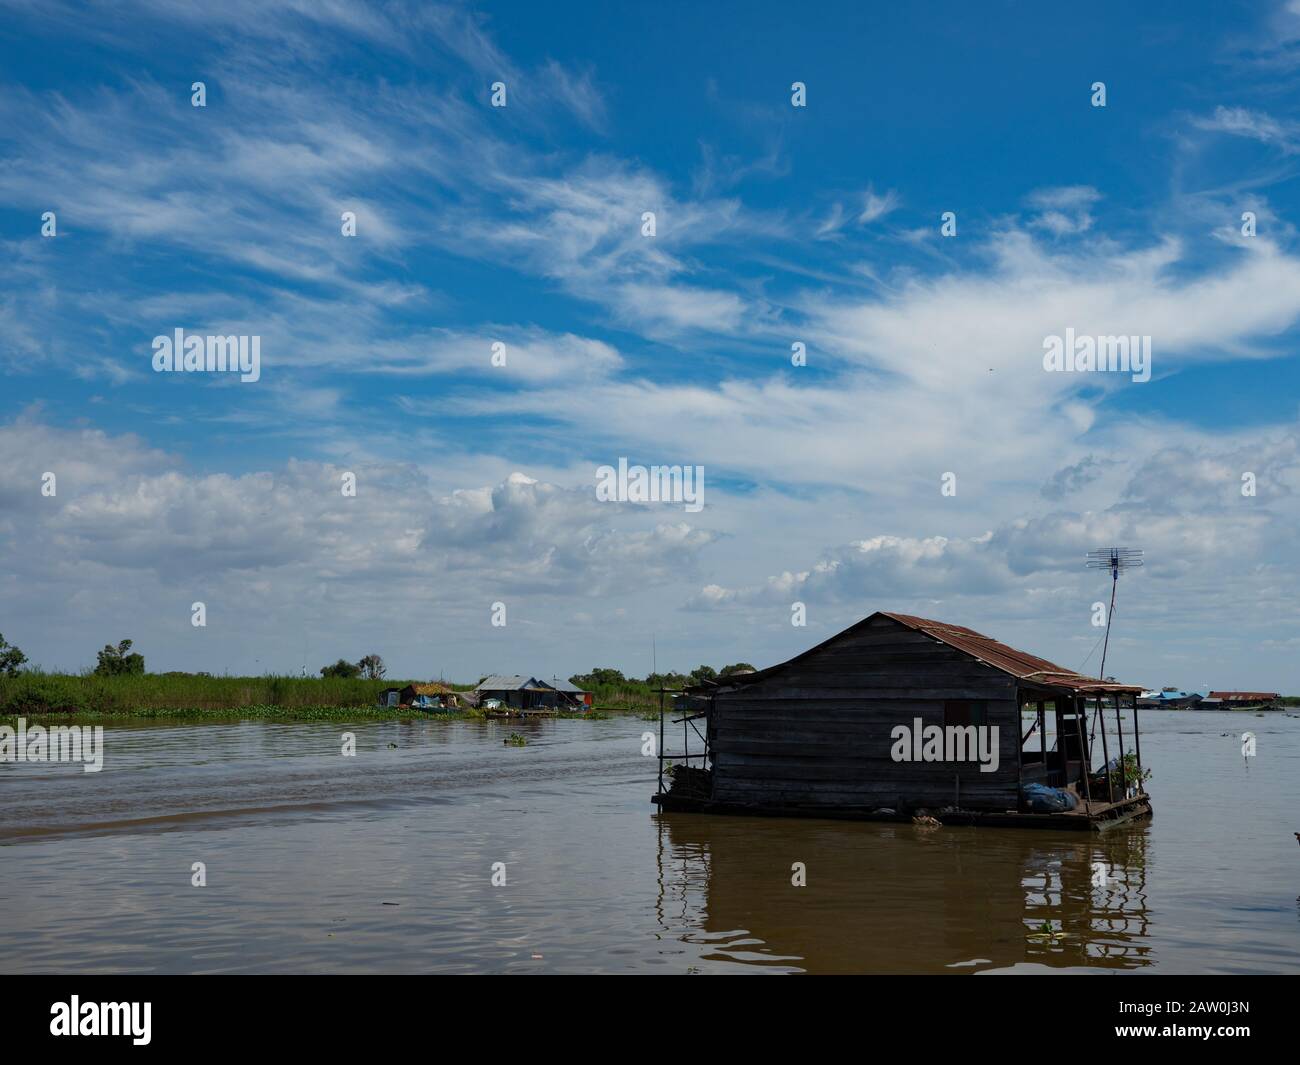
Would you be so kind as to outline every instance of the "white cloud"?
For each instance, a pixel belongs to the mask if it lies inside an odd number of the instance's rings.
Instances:
[[[233,623],[189,647],[185,605],[206,595],[270,648],[312,627],[338,644],[380,631],[419,663],[430,646],[455,650],[459,677],[531,632],[561,654],[616,653],[670,627],[690,651],[757,660],[811,643],[781,612],[795,595],[818,604],[823,628],[885,605],[969,621],[1072,618],[1093,593],[1075,568],[1081,551],[1115,539],[1149,547],[1150,634],[1139,647],[1155,663],[1185,618],[1211,607],[1230,618],[1293,618],[1291,551],[1274,529],[1294,529],[1295,441],[1109,411],[1116,390],[1159,386],[1042,372],[1042,340],[1048,333],[1151,334],[1157,379],[1199,362],[1271,358],[1300,315],[1300,265],[1275,214],[1252,242],[1233,237],[1218,200],[1195,219],[1221,242],[1098,236],[1096,187],[1038,188],[988,242],[942,240],[925,228],[928,272],[892,262],[923,242],[879,225],[904,198],[894,189],[787,215],[750,209],[734,191],[743,177],[785,173],[778,136],[752,161],[708,147],[690,195],[644,162],[570,150],[548,136],[559,119],[600,131],[610,119],[594,70],[550,61],[525,68],[495,45],[484,18],[463,9],[340,4],[196,5],[152,13],[172,35],[208,34],[232,51],[204,115],[175,87],[137,78],[74,96],[12,92],[0,109],[13,149],[0,194],[23,211],[56,202],[79,257],[35,238],[6,245],[0,272],[0,351],[25,383],[37,368],[107,381],[133,417],[242,430],[325,461],[230,459],[227,473],[199,473],[137,440],[23,421],[0,432],[9,467],[0,473],[0,591],[51,648],[64,624],[84,636],[128,622],[189,662],[219,647],[249,667]],[[135,398],[150,336],[172,326],[263,336],[267,385],[227,405],[174,389],[163,411]],[[582,487],[585,467],[628,454],[707,466],[710,506],[696,526],[676,513],[599,507]],[[167,289],[103,279],[109,254],[141,252],[199,263],[222,279]],[[323,25],[429,73],[393,83],[322,77],[339,42]],[[1292,150],[1290,122],[1242,108],[1220,108],[1199,126]],[[463,269],[490,276],[476,292],[520,313],[482,313],[427,281]],[[506,642],[472,625],[503,594],[523,619]],[[125,48],[111,16],[89,12],[90,33]],[[52,502],[33,491],[48,464],[68,487]],[[344,502],[335,483],[343,468],[359,472],[359,499]],[[489,110],[485,87],[501,77],[514,109]],[[1240,470],[1260,474],[1259,502],[1242,505]],[[789,342],[808,342],[808,371],[789,366]],[[338,234],[342,209],[358,211],[358,238]],[[1211,577],[1223,555],[1233,558],[1230,588]],[[489,364],[493,340],[507,344],[507,367]],[[944,472],[957,473],[958,496],[938,494]],[[643,212],[656,213],[656,236],[641,236]],[[55,5],[52,16],[72,26],[77,11]]]
[[[1099,191],[1090,186],[1077,185],[1039,189],[1030,194],[1026,202],[1038,213],[1029,221],[1032,227],[1044,229],[1057,237],[1080,234],[1092,228],[1093,220],[1090,208],[1101,199]]]
[[[1132,247],[1105,245],[1095,250],[1045,248],[1023,232],[1007,231],[987,247],[992,269],[909,279],[882,297],[816,294],[801,301],[804,322],[788,329],[808,342],[809,366],[821,372],[808,378],[777,357],[768,372],[721,380],[669,383],[620,375],[573,392],[547,389],[468,401],[472,409],[554,414],[598,441],[610,439],[654,455],[669,455],[770,484],[849,487],[893,497],[919,479],[930,485],[947,469],[987,485],[1014,477],[1037,492],[1063,466],[1078,459],[1079,438],[1107,426],[1103,396],[1116,389],[1154,388],[1117,374],[1056,374],[1043,371],[1043,338],[1071,327],[1083,335],[1151,335],[1156,378],[1201,361],[1270,358],[1272,338],[1300,317],[1300,262],[1260,237],[1227,250],[1222,261],[1199,273],[1183,268],[1183,247],[1176,240]]]
[[[1298,149],[1297,134],[1300,128],[1296,123],[1279,120],[1266,113],[1242,107],[1227,107],[1219,105],[1211,116],[1200,116],[1193,119],[1193,125],[1200,129],[1248,138],[1279,148],[1286,154],[1293,154]]]
[[[1090,626],[1094,602],[1108,600],[1109,581],[1083,565],[1088,550],[1114,545],[1144,548],[1146,565],[1126,576],[1120,588],[1118,638],[1107,671],[1139,683],[1170,683],[1169,669],[1190,685],[1215,675],[1249,687],[1295,688],[1294,671],[1282,646],[1262,657],[1257,650],[1300,616],[1291,592],[1300,577],[1300,562],[1289,548],[1300,514],[1300,433],[1244,434],[1226,446],[1186,437],[1176,446],[1161,446],[1159,432],[1145,438],[1152,447],[1114,447],[1103,475],[1075,488],[1066,480],[1055,506],[1047,510],[1026,493],[999,495],[996,500],[945,500],[945,507],[1003,516],[996,527],[975,535],[878,533],[805,555],[800,566],[739,584],[704,583],[687,601],[692,612],[720,614],[731,625],[773,634],[788,623],[790,604],[803,601],[819,627],[801,638],[804,646],[874,609],[897,610],[964,624],[1078,669],[1100,634]],[[908,521],[898,507],[882,518],[864,509],[861,525],[865,530],[900,526],[952,528],[942,509],[918,504],[919,520]],[[1215,617],[1223,640],[1212,648],[1204,641],[1203,618]],[[1257,473],[1258,495],[1241,494],[1243,467]],[[1191,678],[1177,660],[1188,652],[1200,673]],[[1131,446],[1144,435],[1134,431],[1122,437]],[[798,649],[800,639],[782,638],[788,650]]]
[[[0,471],[0,587],[21,622],[4,630],[40,662],[69,665],[68,632],[93,647],[117,631],[192,661],[230,654],[244,631],[265,633],[264,654],[281,660],[305,616],[338,647],[377,625],[397,640],[402,624],[454,626],[486,620],[492,601],[508,601],[522,619],[563,618],[571,603],[602,604],[697,576],[700,555],[718,536],[685,520],[679,508],[598,503],[592,485],[564,487],[516,472],[497,483],[434,493],[429,475],[409,466],[358,463],[347,466],[291,461],[280,467],[237,475],[192,473],[131,437],[54,429],[34,416],[0,428],[0,449],[8,459]],[[189,603],[204,600],[213,626],[186,651],[176,643],[187,635]],[[49,469],[58,476],[56,496],[41,496],[41,474]],[[345,470],[356,474],[356,498],[341,493]]]
[[[858,216],[858,223],[863,224],[869,224],[883,217],[897,208],[900,202],[900,198],[896,191],[892,189],[882,195],[876,194],[873,188],[869,188],[863,196],[863,207]]]

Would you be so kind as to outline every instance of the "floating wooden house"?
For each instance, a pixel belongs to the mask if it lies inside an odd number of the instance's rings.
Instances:
[[[1186,692],[1170,686],[1157,690],[1145,691],[1138,696],[1137,705],[1139,709],[1158,709],[1162,710],[1181,709],[1199,709],[1203,698],[1198,692]]]
[[[1135,700],[1143,688],[1091,678],[993,640],[968,628],[902,614],[879,612],[785,663],[689,690],[674,724],[682,726],[682,752],[665,751],[666,721],[661,712],[660,785],[654,800],[662,809],[907,821],[922,810],[946,823],[1103,828],[1151,813],[1143,786]],[[1054,803],[1069,809],[1039,812]]]
[[[593,693],[580,688],[570,682],[553,677],[550,683],[569,703],[575,709],[590,710],[593,705]]]
[[[585,710],[592,705],[591,693],[585,692],[568,682],[556,680],[547,682],[531,676],[515,675],[493,675],[483,679],[474,690],[480,705],[491,698],[500,703],[502,716],[554,714],[561,710]]]
[[[1280,694],[1275,692],[1217,691],[1211,691],[1208,698],[1202,701],[1203,705],[1198,705],[1196,709],[1248,710],[1255,711],[1279,709],[1280,703]]]
[[[489,699],[496,700],[505,708],[524,711],[545,710],[556,710],[558,695],[554,688],[534,677],[519,675],[492,675],[483,679],[474,690],[481,703]]]

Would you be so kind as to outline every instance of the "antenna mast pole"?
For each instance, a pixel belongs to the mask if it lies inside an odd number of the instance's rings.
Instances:
[[[1086,565],[1090,568],[1106,568],[1110,570],[1112,578],[1112,591],[1107,617],[1099,679],[1105,680],[1105,664],[1108,651],[1109,636],[1113,619],[1116,597],[1118,577],[1122,571],[1143,566],[1143,550],[1113,547],[1089,552]]]
[[[1113,547],[1089,552],[1086,564],[1089,569],[1109,569],[1112,577],[1112,589],[1107,617],[1099,679],[1104,682],[1106,678],[1105,666],[1117,592],[1118,577],[1123,570],[1143,566],[1143,551],[1139,549]],[[1096,707],[1089,735],[1089,762],[1091,762],[1091,738],[1095,735],[1098,724],[1101,720],[1103,695],[1099,689],[1096,699]],[[1120,736],[1120,755],[1123,756],[1122,730]],[[1105,746],[1105,728],[1102,724],[1103,749]],[[1118,726],[1118,696],[1116,696],[1116,710]],[[1086,699],[1083,709],[1086,717]],[[1107,781],[1109,789],[1109,767]]]
[[[1105,670],[1105,665],[1108,649],[1109,634],[1113,618],[1119,570],[1117,561],[1111,566],[1112,580],[1112,591],[1107,618],[1107,623],[1100,668],[1100,678],[1104,681],[1106,675]]]

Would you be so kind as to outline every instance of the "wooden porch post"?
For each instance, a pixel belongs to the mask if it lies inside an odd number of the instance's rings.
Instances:
[[[1080,741],[1080,751],[1083,769],[1083,775],[1086,799],[1088,806],[1088,815],[1091,819],[1092,813],[1091,809],[1090,772],[1090,751],[1085,758],[1085,738],[1079,712],[1080,697],[1075,695],[1072,699],[1075,709],[1076,730]]]
[[[1046,785],[1050,779],[1048,767],[1046,736],[1045,700],[1039,699],[1037,703],[1037,709],[1040,733],[1040,748],[1042,756],[1043,776],[1043,783]]]
[[[1124,789],[1125,797],[1127,797],[1127,775],[1124,760],[1124,744],[1122,728],[1121,710],[1120,710],[1118,693],[1115,694],[1115,706],[1119,744],[1120,772],[1122,789]]]
[[[659,768],[658,777],[658,788],[659,794],[663,794],[664,733],[665,729],[664,720],[665,715],[664,696],[661,683],[661,689],[659,695],[659,731],[658,764]]]
[[[1135,752],[1139,775],[1138,783],[1140,788],[1142,785],[1142,765],[1140,749],[1140,731],[1138,721],[1138,709],[1136,703],[1137,695],[1130,695],[1131,703],[1131,707],[1134,713],[1134,724]]]
[[[1107,741],[1104,715],[1101,704],[1101,698],[1099,694],[1098,699],[1098,716],[1100,720],[1103,749],[1103,756],[1105,760],[1108,801],[1113,804],[1115,802]]]

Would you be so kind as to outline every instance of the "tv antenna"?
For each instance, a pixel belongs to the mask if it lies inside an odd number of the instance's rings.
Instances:
[[[1105,664],[1110,630],[1114,611],[1118,578],[1126,570],[1143,566],[1143,551],[1139,549],[1111,547],[1088,552],[1086,567],[1094,569],[1109,569],[1112,576],[1112,589],[1106,623],[1106,629],[1099,678],[1105,681]]]

